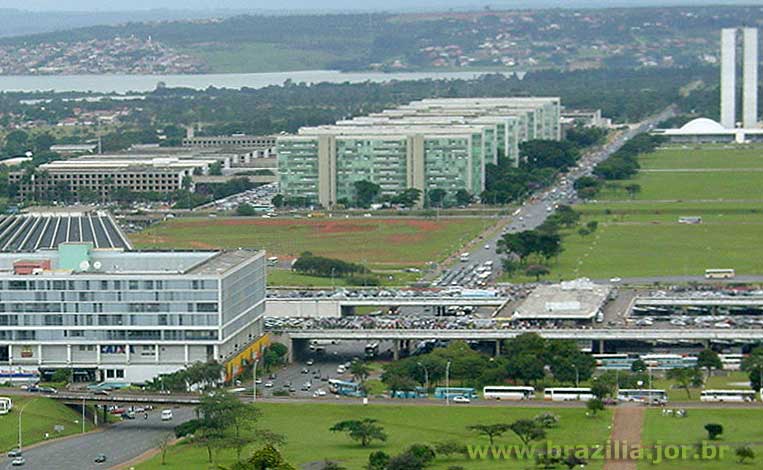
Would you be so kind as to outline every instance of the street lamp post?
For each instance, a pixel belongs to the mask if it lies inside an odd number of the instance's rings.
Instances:
[[[575,370],[575,386],[578,387],[579,387],[579,371],[577,365],[574,363],[572,363],[572,366]]]
[[[429,387],[429,378],[428,371],[427,367],[420,362],[418,362],[417,365],[423,368],[425,376],[425,388],[427,393],[428,393]]]
[[[445,379],[446,381],[446,391],[445,389],[446,397],[446,406],[449,406],[449,401],[450,403],[449,396],[450,392],[449,388],[449,371],[451,363],[451,361],[448,361],[446,365]]]
[[[18,449],[21,454],[22,446],[22,414],[25,408],[30,404],[36,400],[38,398],[35,398],[24,404],[24,406],[20,408],[19,412],[18,423]]]
[[[260,359],[256,358],[253,363],[253,403],[257,402],[256,401],[256,372],[257,367],[259,360]]]

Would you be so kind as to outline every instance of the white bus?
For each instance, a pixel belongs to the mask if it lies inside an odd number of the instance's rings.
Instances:
[[[528,386],[487,386],[483,388],[483,399],[508,400],[529,400],[534,399],[535,391],[534,387]]]
[[[661,389],[619,389],[617,395],[618,401],[662,404],[667,403],[668,399],[666,391]]]
[[[12,401],[11,398],[7,397],[0,397],[0,415],[4,415],[9,413],[13,407]]]
[[[700,397],[701,401],[706,402],[751,402],[755,400],[755,392],[752,390],[703,390]]]
[[[546,388],[544,391],[544,400],[557,401],[587,401],[594,398],[590,388]]]
[[[735,269],[705,269],[705,279],[730,279],[735,277]]]
[[[743,354],[720,354],[719,356],[724,370],[741,370],[741,364],[744,359],[747,356]]]

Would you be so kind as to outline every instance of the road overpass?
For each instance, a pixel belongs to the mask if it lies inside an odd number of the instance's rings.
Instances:
[[[313,318],[328,317],[340,317],[343,312],[359,306],[384,307],[401,307],[405,306],[414,307],[420,307],[425,306],[437,308],[445,308],[451,306],[494,307],[498,309],[510,300],[508,297],[453,297],[449,296],[391,297],[378,296],[380,297],[320,297],[309,298],[301,297],[268,297],[266,305],[266,316],[273,317],[309,317]]]
[[[652,297],[648,298],[644,297],[636,297],[634,300],[634,306],[641,307],[680,307],[689,306],[712,307],[745,307],[754,308],[763,307],[763,297],[725,296],[720,296],[716,297]]]
[[[598,351],[604,351],[604,341],[679,342],[694,342],[698,343],[721,342],[743,342],[750,343],[763,341],[763,329],[733,329],[705,328],[700,329],[622,328],[573,329],[568,329],[304,329],[286,330],[282,332],[290,343],[289,351],[300,351],[309,340],[323,340],[392,341],[394,345],[394,356],[398,356],[400,349],[409,348],[412,341],[433,340],[454,340],[496,342],[496,352],[500,351],[500,342],[526,333],[534,333],[548,339],[590,341],[594,344],[598,343]]]
[[[44,394],[45,397],[59,401],[68,404],[80,405],[84,401],[89,404],[106,405],[146,405],[169,406],[197,406],[200,402],[200,398],[198,395],[148,394],[120,394],[98,395],[91,393],[64,392],[66,393]]]

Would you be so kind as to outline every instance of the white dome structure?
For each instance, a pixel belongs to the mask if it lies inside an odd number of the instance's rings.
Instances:
[[[721,134],[727,131],[721,124],[711,119],[705,118],[697,118],[687,123],[679,129],[682,133],[700,134]]]

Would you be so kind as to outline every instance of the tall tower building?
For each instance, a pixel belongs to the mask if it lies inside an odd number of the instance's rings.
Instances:
[[[756,128],[758,123],[758,28],[742,28],[743,47],[741,56],[743,60],[742,87],[742,127],[747,128]],[[726,128],[735,128],[737,121],[736,101],[737,85],[736,81],[737,69],[737,28],[724,28],[721,33],[721,124]]]
[[[757,28],[743,28],[743,41],[744,49],[743,56],[744,60],[743,65],[743,118],[742,120],[744,128],[753,128],[757,127],[758,117],[758,32]]]
[[[721,30],[721,124],[726,128],[734,128],[736,124],[736,29],[726,28]]]

